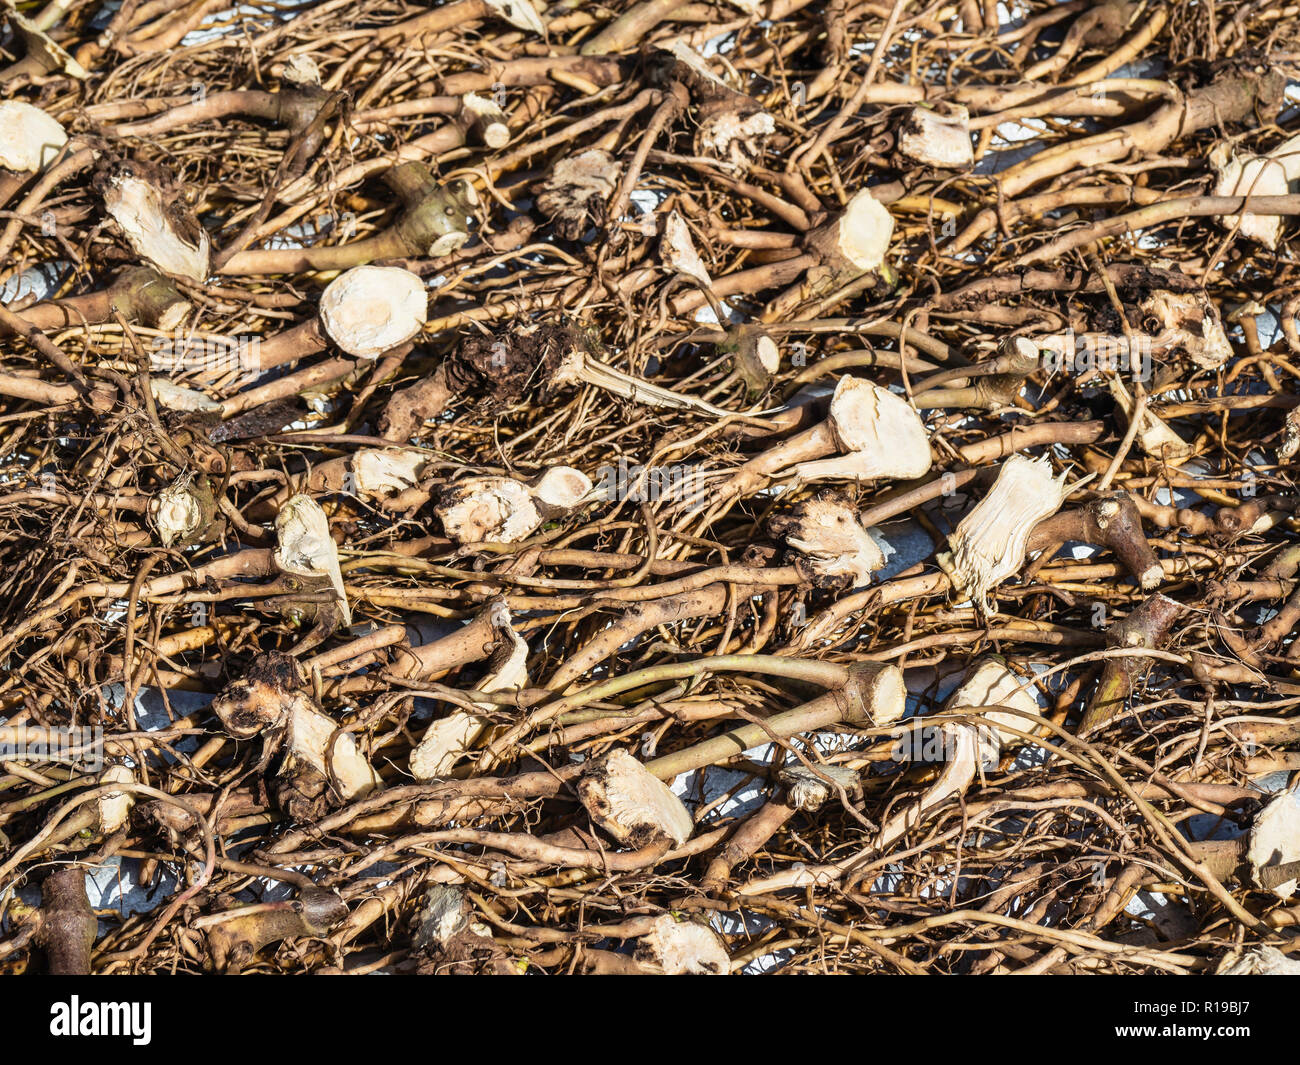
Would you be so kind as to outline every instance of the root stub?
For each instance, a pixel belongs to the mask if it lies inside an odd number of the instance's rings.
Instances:
[[[321,298],[320,317],[326,331],[336,345],[349,354],[364,358],[374,358],[408,341],[419,332],[427,317],[427,295],[423,284],[416,275],[401,269],[371,266],[361,266],[345,272],[327,287]]]
[[[629,754],[620,750],[611,753],[585,773],[578,786],[579,795],[592,819],[618,841],[633,847],[643,846],[666,836],[678,845],[683,844],[693,831],[693,821],[676,796]]]

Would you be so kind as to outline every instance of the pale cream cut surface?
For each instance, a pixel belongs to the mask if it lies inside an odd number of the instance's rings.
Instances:
[[[787,787],[789,805],[803,811],[816,811],[837,793],[835,785],[842,787],[851,794],[860,788],[861,784],[858,772],[844,767],[820,764],[815,772],[800,764],[785,767],[779,773],[779,778]]]
[[[429,258],[437,258],[452,254],[464,245],[468,240],[468,233],[460,230],[455,230],[441,235],[430,246],[427,253]]]
[[[1238,156],[1226,145],[1221,145],[1210,153],[1210,161],[1216,172],[1216,182],[1213,189],[1214,196],[1279,196],[1289,194],[1291,182],[1300,178],[1300,135],[1289,139],[1265,156],[1248,153]],[[1220,220],[1223,226],[1246,238],[1274,249],[1280,236],[1283,220],[1279,215],[1259,215],[1249,211],[1241,215],[1222,216]]]
[[[979,727],[950,723],[940,726],[949,756],[939,776],[914,805],[907,806],[892,816],[881,829],[876,841],[876,850],[883,851],[903,836],[911,828],[920,823],[926,812],[939,806],[955,795],[963,793],[976,776],[986,747],[981,740]]]
[[[879,478],[911,479],[922,476],[930,469],[932,458],[925,426],[916,410],[903,398],[862,378],[845,375],[839,381],[830,405],[829,419],[836,441],[845,453],[837,457],[801,463],[794,468],[799,483],[828,479],[863,480]]]
[[[748,155],[756,153],[763,140],[775,132],[776,125],[774,117],[766,111],[754,111],[742,117],[738,112],[723,112],[709,117],[701,123],[699,134],[702,147],[714,156],[738,166],[745,162]]]
[[[330,339],[346,353],[362,358],[375,358],[417,336],[427,320],[428,294],[421,279],[412,272],[396,267],[360,266],[346,271],[328,285],[321,297],[319,312],[321,322]]]
[[[959,105],[950,105],[947,114],[931,108],[919,107],[913,108],[899,133],[898,146],[901,153],[911,159],[928,166],[944,169],[962,169],[974,164],[974,156],[967,109]]]
[[[89,74],[84,67],[71,56],[68,52],[33,21],[18,11],[12,2],[6,2],[6,17],[14,28],[35,36],[36,40],[29,39],[28,48],[29,54],[35,49],[58,65],[57,69],[70,76],[82,80],[88,79]]]
[[[702,78],[712,82],[724,89],[728,88],[725,81],[712,71],[701,54],[684,41],[679,38],[661,46],[661,50],[667,52]]]
[[[704,118],[699,125],[700,146],[708,153],[736,166],[743,166],[749,161],[748,156],[757,150],[761,141],[775,132],[775,120],[771,114],[763,110],[751,110],[742,116],[740,110],[727,110]],[[701,77],[717,85],[724,91],[734,92],[726,82],[712,71],[701,55],[681,40],[675,40],[662,48]]]
[[[363,449],[355,453],[352,459],[352,470],[357,494],[367,498],[381,498],[403,491],[416,485],[423,469],[427,464],[427,457],[423,451],[404,448],[387,448],[383,449]]]
[[[192,304],[187,300],[178,300],[165,308],[158,317],[156,324],[157,329],[164,332],[170,332],[179,330],[183,322],[193,308]]]
[[[651,966],[666,975],[728,975],[730,967],[730,959],[721,940],[711,929],[697,922],[688,920],[679,921],[671,914],[665,914],[655,919],[650,931],[639,939],[636,956],[642,963]]]
[[[845,375],[838,383],[830,404],[829,415],[837,441],[845,451],[870,451],[881,458],[891,446],[902,453],[909,469],[918,469],[917,477],[926,470],[920,468],[924,443],[924,461],[928,470],[929,450],[924,427],[916,410],[902,397],[863,378]]]
[[[536,481],[530,491],[534,498],[550,506],[567,509],[576,506],[593,491],[594,485],[586,474],[575,468],[564,466],[558,466],[546,470]]]
[[[987,592],[1018,571],[1023,563],[1026,543],[1034,525],[1058,511],[1065,497],[1064,473],[1057,479],[1047,458],[1030,459],[1022,455],[1013,455],[1005,461],[991,490],[959,524],[949,538],[949,551],[939,553],[935,559],[951,580],[955,589],[987,611]]]
[[[429,726],[409,757],[409,770],[419,782],[446,777],[487,727],[488,721],[464,710],[458,709]],[[489,693],[519,690],[529,684],[527,669],[528,645],[512,627],[510,613],[504,602],[498,601],[489,607],[494,628],[511,641],[511,650],[505,662],[498,668],[488,673],[479,684],[478,690]],[[496,705],[488,703],[476,703],[485,710],[495,710]]]
[[[485,0],[488,6],[502,18],[516,28],[542,35],[546,33],[546,27],[531,0]]]
[[[201,392],[178,385],[164,378],[150,376],[150,388],[157,403],[171,410],[198,412],[199,411],[218,411],[222,409],[222,404]]]
[[[293,53],[285,64],[282,75],[286,81],[299,86],[320,86],[322,82],[321,73],[318,65],[314,59],[303,53]]]
[[[1032,682],[1028,683],[996,658],[989,656],[980,660],[951,698],[950,709],[971,708],[996,705],[1005,706],[1039,716],[1043,710],[1035,696]],[[1036,724],[1032,720],[1004,711],[991,711],[981,716],[996,725],[1005,725],[1023,732],[1032,732]],[[1008,746],[1021,746],[1027,741],[1013,732],[998,729],[1001,741]]]
[[[1284,462],[1290,462],[1300,450],[1300,407],[1291,409],[1284,420],[1283,438],[1277,452],[1279,461]]]
[[[416,781],[425,782],[446,777],[486,727],[483,719],[458,708],[429,725],[419,743],[410,754],[408,767]]]
[[[462,96],[462,106],[482,124],[484,142],[488,147],[498,149],[503,147],[509,142],[511,134],[504,111],[492,100],[471,92]]]
[[[595,823],[620,842],[626,842],[634,836],[648,832],[666,836],[679,846],[689,838],[695,826],[690,814],[669,788],[626,751],[617,749],[600,762],[595,773],[584,775],[578,787],[580,799]]]
[[[149,514],[163,546],[168,547],[198,531],[202,518],[201,504],[192,489],[190,480],[187,475],[166,487],[151,499],[149,505]]]
[[[1142,310],[1158,319],[1162,325],[1162,332],[1152,340],[1159,349],[1182,348],[1201,369],[1214,370],[1225,364],[1234,353],[1216,306],[1202,292],[1180,293],[1157,291],[1141,302]]]
[[[1234,960],[1218,968],[1217,975],[1232,976],[1278,975],[1300,976],[1300,959],[1289,958],[1276,948],[1269,946],[1255,946],[1238,956],[1228,955]]]
[[[806,556],[815,572],[830,577],[849,576],[853,582],[852,588],[870,584],[872,574],[884,566],[885,559],[880,547],[861,524],[855,511],[842,503],[833,500],[811,499],[803,506],[798,525],[784,535],[789,546]]]
[[[1256,885],[1261,885],[1260,872],[1267,866],[1281,865],[1300,860],[1300,792],[1294,789],[1287,789],[1275,795],[1255,818],[1250,831],[1246,858]],[[1295,893],[1300,880],[1293,878],[1270,889],[1278,898],[1288,899]]]
[[[326,753],[330,738],[338,728],[337,722],[314,707],[305,696],[296,693],[289,713],[286,734],[286,744],[291,759],[310,765],[329,780],[336,782],[344,799],[351,800],[365,795],[382,786],[382,779],[362,755],[350,733],[340,732],[333,746],[332,776],[327,765]],[[284,769],[292,771],[291,761]]]
[[[459,544],[491,542],[509,543],[524,539],[541,523],[541,516],[527,487],[522,483],[506,477],[469,478],[456,484],[450,492],[445,502],[434,508],[446,535]]]
[[[864,189],[853,196],[838,223],[836,248],[846,260],[864,272],[877,270],[884,262],[894,230],[894,221],[888,209]]]
[[[206,232],[202,233],[197,247],[190,244],[178,234],[166,214],[161,193],[148,182],[128,174],[119,174],[113,178],[104,193],[105,208],[118,224],[133,250],[164,273],[202,283],[209,276],[210,242]]]
[[[134,796],[128,791],[111,791],[101,795],[98,800],[99,822],[99,832],[106,836],[115,832],[125,824],[130,810],[134,803]],[[135,778],[130,769],[119,764],[108,768],[101,774],[98,783],[102,785],[117,783],[135,783]]]
[[[871,690],[870,699],[862,708],[873,724],[877,727],[890,724],[901,719],[906,711],[907,690],[902,670],[890,664],[875,677],[875,683]]]
[[[19,173],[35,172],[44,169],[57,155],[68,139],[62,126],[42,110],[22,101],[0,101],[0,167]]]
[[[338,558],[337,546],[330,533],[328,519],[319,505],[309,496],[300,493],[287,500],[276,517],[277,545],[274,552],[274,562],[284,572],[305,576],[327,576],[341,605],[343,626],[351,626],[351,611],[348,603]]]

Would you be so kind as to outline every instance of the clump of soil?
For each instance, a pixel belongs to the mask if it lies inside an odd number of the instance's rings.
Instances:
[[[573,347],[577,339],[573,330],[564,325],[542,324],[523,331],[470,337],[445,361],[444,368],[447,383],[456,394],[472,393],[476,396],[475,408],[482,413],[494,413],[535,392],[551,378],[564,354]]]

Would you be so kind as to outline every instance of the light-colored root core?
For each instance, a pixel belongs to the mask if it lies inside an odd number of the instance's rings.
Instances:
[[[819,253],[823,263],[837,280],[846,280],[864,273],[878,270],[884,262],[894,230],[894,221],[888,209],[873,197],[868,190],[863,189],[854,195],[841,214],[809,235],[808,245]]]
[[[161,192],[146,180],[122,171],[109,178],[103,193],[106,210],[118,224],[133,250],[164,273],[201,283],[207,279],[210,263],[210,241],[205,231],[200,233],[197,245],[192,244],[180,234],[169,216]]]
[[[328,519],[319,505],[309,496],[300,493],[287,500],[276,516],[277,545],[274,552],[274,561],[282,572],[311,577],[327,576],[341,606],[343,626],[351,626],[351,613],[339,564],[337,546],[330,533]]]
[[[374,358],[414,338],[419,333],[427,319],[427,292],[421,279],[410,271],[395,267],[359,266],[344,272],[327,286],[321,298],[319,312],[321,322],[330,339],[346,353],[363,358]]]
[[[927,814],[954,796],[963,793],[976,776],[983,751],[978,728],[964,725],[948,724],[940,727],[945,739],[945,748],[949,753],[949,757],[939,777],[921,797],[916,804],[896,814],[882,827],[876,841],[877,850],[883,851],[920,823]]]
[[[875,670],[867,685],[859,684],[855,688],[862,698],[862,711],[867,722],[876,727],[887,725],[901,719],[906,712],[907,690],[902,670],[890,663]]]
[[[806,569],[813,579],[834,580],[848,577],[851,588],[870,584],[872,574],[885,566],[885,558],[881,548],[862,525],[855,510],[839,499],[829,495],[820,495],[801,504],[791,516],[773,522],[771,526],[800,557],[796,563],[802,571]]]
[[[44,169],[55,157],[66,143],[68,138],[62,126],[42,110],[22,101],[0,101],[0,167],[18,173],[31,173]]]
[[[350,733],[338,731],[338,723],[315,708],[305,696],[296,694],[289,715],[286,734],[287,755],[281,776],[290,776],[299,765],[306,765],[337,786],[342,798],[348,801],[361,797],[382,786],[382,780],[360,751]],[[327,759],[330,737],[336,733],[331,761]]]
[[[546,28],[532,0],[485,0],[488,6],[501,18],[516,28],[544,36]]]
[[[446,777],[489,727],[486,720],[467,711],[459,709],[430,725],[409,758],[409,770],[418,781],[425,781]],[[488,693],[520,690],[529,684],[527,669],[528,645],[512,627],[510,613],[503,602],[495,602],[488,609],[493,626],[506,641],[492,656],[493,667],[479,684],[478,690]],[[477,703],[486,710],[495,709],[491,703]]]
[[[536,500],[553,508],[567,510],[577,506],[591,494],[594,488],[593,482],[581,471],[571,467],[561,466],[548,469],[535,480],[531,487],[531,493]]]
[[[1144,314],[1154,317],[1161,325],[1161,332],[1153,338],[1153,347],[1159,350],[1183,350],[1197,366],[1207,370],[1216,370],[1232,357],[1234,353],[1217,308],[1203,292],[1181,293],[1158,291],[1147,297],[1140,305]]]
[[[434,511],[441,523],[445,534],[459,544],[492,542],[511,543],[525,538],[541,523],[542,518],[526,486],[520,482],[504,477],[470,478],[451,487]]]
[[[674,273],[683,275],[705,288],[712,286],[712,281],[696,248],[689,229],[681,215],[674,211],[666,215],[659,247],[661,260],[665,268]]]
[[[1300,976],[1300,959],[1291,959],[1272,946],[1255,946],[1240,954],[1235,952],[1226,956],[1223,963],[1217,971],[1217,975],[1251,976],[1260,975],[1277,975]]]
[[[903,120],[898,132],[898,150],[906,157],[924,165],[942,169],[963,169],[973,165],[974,157],[969,124],[969,113],[962,105],[942,105],[942,110],[923,107],[913,108]]]
[[[422,471],[427,464],[427,458],[424,452],[415,449],[399,448],[363,449],[355,453],[351,460],[351,472],[356,493],[364,498],[381,499],[414,487],[418,482]]]
[[[151,376],[149,382],[155,401],[160,405],[171,410],[196,412],[203,411],[219,411],[223,408],[220,402],[212,399],[202,392],[180,386],[164,378]]]
[[[644,847],[665,836],[680,847],[690,836],[695,826],[690,814],[669,788],[626,751],[618,749],[591,765],[577,785],[580,800],[593,821],[619,842],[635,848]]]
[[[1054,477],[1048,458],[1031,459],[1021,455],[1014,455],[1006,460],[990,492],[958,525],[949,538],[949,551],[938,553],[936,560],[961,595],[970,599],[987,613],[988,609],[987,592],[1021,568],[1029,535],[1036,523],[1058,511],[1066,495],[1064,476]]]
[[[666,975],[728,975],[730,966],[730,959],[722,942],[716,934],[705,925],[689,920],[680,921],[671,914],[665,914],[655,919],[650,932],[640,937],[635,954],[636,960],[646,967]]]
[[[1300,177],[1300,137],[1292,137],[1271,152],[1263,156],[1252,154],[1236,155],[1229,145],[1220,145],[1211,152],[1209,159],[1217,175],[1213,192],[1214,196],[1279,196],[1289,194],[1291,182]],[[1275,249],[1281,233],[1283,218],[1276,215],[1263,215],[1247,212],[1241,215],[1222,216],[1220,220],[1224,227],[1245,238]]]
[[[993,706],[1004,706],[1038,716],[1042,712],[1031,686],[1025,688],[1023,679],[1011,672],[1000,658],[991,655],[980,659],[950,699],[947,709],[952,711]],[[980,760],[983,765],[996,764],[1001,748],[1023,746],[1026,741],[1011,729],[1032,733],[1036,724],[1032,720],[1008,711],[990,710],[980,716],[994,728],[980,728]]]
[[[164,547],[169,547],[174,543],[187,539],[199,530],[203,520],[202,501],[193,488],[192,480],[187,474],[169,485],[152,498],[149,503],[148,515]]]
[[[99,833],[103,836],[110,835],[125,825],[134,801],[134,796],[128,791],[110,791],[98,797]],[[117,765],[107,768],[101,775],[98,782],[101,785],[116,783],[135,783],[135,778],[131,770],[125,766]]]
[[[834,766],[818,766],[815,772],[801,764],[784,767],[779,774],[779,780],[787,786],[789,806],[808,813],[818,809],[837,794],[837,786],[843,788],[850,796],[861,791],[861,782],[858,774],[855,770]]]
[[[1300,860],[1300,789],[1288,788],[1273,797],[1255,818],[1250,831],[1246,859],[1250,867],[1253,881],[1258,887],[1265,887],[1261,872],[1268,867],[1282,865]],[[1300,879],[1293,878],[1265,888],[1280,898],[1289,899],[1300,885]]]
[[[504,111],[492,100],[469,92],[462,99],[462,106],[473,130],[486,146],[493,149],[499,149],[508,144],[511,134]]]
[[[840,379],[830,405],[829,420],[834,439],[842,453],[837,457],[799,463],[794,470],[797,482],[803,484],[819,480],[869,480],[883,478],[910,479],[922,476],[929,471],[932,461],[928,437],[924,424],[915,409],[902,397],[867,380],[846,375]]]

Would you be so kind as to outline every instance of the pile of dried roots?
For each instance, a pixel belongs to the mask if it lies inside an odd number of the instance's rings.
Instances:
[[[509,0],[293,2],[229,11],[227,0],[4,0],[0,70],[0,968],[73,972],[1235,972],[1295,968],[1300,842],[1300,577],[1299,400],[1300,113],[1288,97],[1300,12],[1278,0],[699,0]]]

